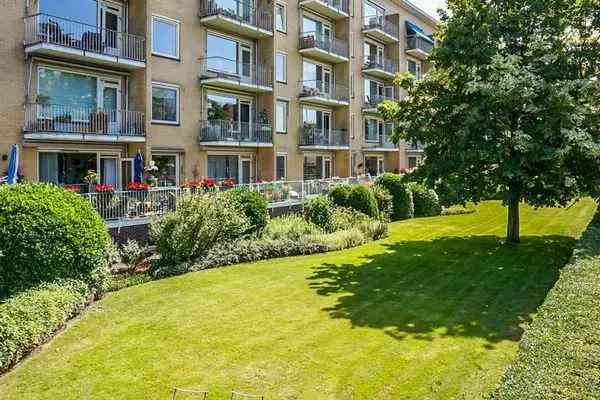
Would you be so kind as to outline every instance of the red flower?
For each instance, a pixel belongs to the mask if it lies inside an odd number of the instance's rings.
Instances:
[[[234,186],[236,184],[236,180],[233,178],[227,178],[223,180],[223,186],[230,187]]]
[[[151,185],[141,182],[130,182],[129,184],[128,182],[127,189],[130,190],[139,190],[146,191],[150,190],[151,186]]]
[[[112,185],[108,184],[96,184],[95,187],[95,191],[98,192],[112,192],[114,191],[114,187]]]
[[[205,178],[201,180],[201,185],[205,187],[212,187],[216,185],[216,180],[212,178]]]
[[[202,183],[201,181],[196,179],[193,179],[189,181],[186,181],[183,185],[184,188],[196,188],[202,185]]]
[[[70,184],[72,185],[65,185],[64,188],[69,191],[75,193],[79,193],[81,192],[81,188],[80,185]]]

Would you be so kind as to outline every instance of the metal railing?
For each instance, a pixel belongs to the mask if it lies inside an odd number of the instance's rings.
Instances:
[[[348,0],[318,0],[319,2],[324,4],[339,11],[344,13],[349,14],[349,4]]]
[[[422,143],[418,142],[416,143],[410,143],[409,148],[408,146],[408,151],[422,151],[424,150],[424,146]]]
[[[223,120],[201,120],[200,137],[200,142],[225,141],[229,141],[255,143],[273,143],[272,125],[266,124],[252,122],[248,123],[242,122]]]
[[[385,16],[380,15],[376,16],[366,16],[364,19],[363,30],[367,30],[374,29],[380,30],[392,36],[397,39],[399,36],[399,29],[398,25],[389,20]]]
[[[330,130],[318,128],[310,126],[304,126],[302,129],[299,140],[299,146],[319,146],[330,147],[349,146],[349,133],[346,129],[341,130],[331,129]]]
[[[300,34],[299,41],[299,49],[317,48],[332,54],[348,58],[349,56],[349,47],[348,40],[344,41],[328,35],[312,31],[313,32],[305,32]]]
[[[363,147],[368,148],[372,148],[393,149],[397,149],[399,148],[397,144],[393,143],[390,139],[389,134],[378,135],[376,140],[369,140],[366,136]]]
[[[394,94],[394,96],[376,95],[367,94],[365,97],[363,107],[366,108],[374,108],[384,101],[397,101],[398,97]]]
[[[428,54],[433,50],[434,44],[419,35],[411,35],[407,37],[407,45],[406,50],[420,50]]]
[[[145,122],[144,113],[135,111],[121,110],[112,110],[93,107],[79,107],[64,105],[30,103],[25,106],[25,116],[24,131],[32,133],[46,133],[96,135],[107,135],[145,137]]]
[[[271,31],[273,30],[273,13],[267,9],[256,8],[251,1],[229,0],[201,0],[200,11],[200,17],[217,16],[221,16],[259,28]]]
[[[348,87],[342,84],[323,81],[321,80],[310,80],[308,81],[301,81],[299,84],[299,91],[300,89],[299,97],[317,97],[335,100],[338,101],[349,102],[349,94]]]
[[[221,78],[228,79],[251,85],[273,87],[273,70],[266,65],[246,63],[240,62],[223,57],[217,56],[205,58],[200,59],[201,66],[200,79]]]
[[[47,43],[64,47],[142,62],[146,62],[145,49],[145,38],[127,33],[107,29],[45,14],[37,14],[24,18],[25,26],[25,46],[41,43]]]
[[[369,56],[365,56],[363,64],[363,70],[370,69],[380,69],[392,74],[396,74],[399,70],[399,65],[398,61],[386,58],[381,59],[381,58]]]
[[[184,194],[202,194],[208,192],[219,192],[229,190],[233,188],[245,188],[259,193],[264,196],[270,207],[287,206],[301,204],[303,200],[315,196],[329,193],[333,188],[341,184],[358,184],[372,181],[372,177],[366,176],[360,177],[337,178],[301,181],[279,181],[243,184],[228,186],[218,185],[209,189],[186,189],[177,187],[167,188],[153,188],[149,190],[135,190],[86,193],[82,194],[92,205],[104,220],[108,221],[149,218],[159,216],[176,210],[178,202]]]

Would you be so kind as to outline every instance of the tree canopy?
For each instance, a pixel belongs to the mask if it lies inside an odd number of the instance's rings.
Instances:
[[[434,66],[424,78],[416,82],[409,73],[397,75],[395,83],[404,89],[406,96],[398,102],[385,102],[378,108],[385,118],[396,122],[395,141],[402,139],[425,144],[425,164],[419,168],[429,183],[442,191],[451,191],[456,202],[478,201],[492,194],[499,196],[509,208],[507,241],[519,242],[519,203],[523,201],[535,206],[563,206],[585,194],[597,195],[600,185],[600,0],[449,0],[449,15],[442,13],[442,22],[436,35],[438,43],[428,61]]]

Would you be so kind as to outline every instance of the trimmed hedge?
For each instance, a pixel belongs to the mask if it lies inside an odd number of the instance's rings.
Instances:
[[[400,175],[391,173],[384,173],[376,179],[375,184],[387,189],[392,196],[393,200],[393,204],[392,221],[401,220],[411,218],[414,216],[414,209],[412,193],[408,186],[402,182]]]
[[[379,212],[376,199],[374,195],[370,189],[363,185],[354,185],[347,200],[348,207],[352,208],[367,215],[367,216],[376,218],[379,216]]]
[[[495,400],[548,399],[600,399],[600,214],[598,214],[578,243],[571,261],[561,272],[559,279],[540,308],[532,323],[523,335],[515,361],[509,368],[501,382],[490,397]]]
[[[422,184],[412,183],[410,186],[413,198],[414,210],[414,217],[429,217],[441,215],[442,209],[437,195],[435,191],[426,187]]]
[[[58,330],[63,327],[68,320],[79,313],[92,299],[92,293],[85,283],[72,280],[54,283],[45,283],[35,288],[29,289],[0,303],[0,372],[5,371],[38,346],[43,343]]]
[[[0,185],[0,298],[43,283],[63,279],[77,279],[101,289],[107,279],[107,255],[110,244],[110,240],[105,223],[87,200],[83,197],[53,185],[41,184]]]
[[[236,202],[243,211],[251,226],[246,233],[259,233],[263,231],[267,225],[269,220],[268,205],[265,197],[258,193],[244,188],[235,188],[227,191],[222,194],[223,198],[226,198]]]
[[[333,190],[329,193],[329,197],[333,204],[341,207],[345,207],[349,206],[348,203],[348,198],[352,192],[353,186],[348,184],[341,184],[333,188]]]

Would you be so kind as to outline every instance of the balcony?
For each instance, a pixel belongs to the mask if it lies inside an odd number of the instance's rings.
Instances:
[[[49,104],[26,104],[25,111],[24,138],[32,140],[79,141],[102,142],[145,142],[145,120],[144,113],[140,112],[124,110],[112,110],[96,108]]]
[[[327,82],[311,80],[313,81],[304,81],[300,82],[300,86],[299,101],[308,102],[328,106],[349,106],[349,92],[347,87],[341,84],[334,84]]]
[[[200,79],[200,84],[227,89],[242,90],[254,93],[265,93],[273,91],[273,73],[272,69],[266,66],[239,62],[222,57],[208,57],[200,60],[201,64]]]
[[[406,152],[408,153],[419,154],[423,153],[424,149],[424,145],[418,142],[416,144],[414,143],[409,143],[408,147],[406,148]]]
[[[202,146],[219,146],[252,147],[273,147],[273,141],[272,128],[270,124],[265,124],[253,122],[241,122],[225,120],[203,120],[201,124],[199,141]]]
[[[399,42],[399,29],[398,25],[391,22],[384,16],[381,15],[377,16],[369,16],[365,17],[362,31],[364,35],[386,44],[395,43]]]
[[[363,144],[363,149],[367,151],[390,152],[399,151],[398,145],[394,143],[390,140],[388,134],[384,135],[379,135],[375,138],[371,138],[365,137],[365,140]]]
[[[364,60],[362,69],[363,73],[367,74],[374,77],[387,80],[393,79],[395,75],[399,70],[399,65],[398,61],[385,58],[381,59],[376,57],[366,56]]]
[[[385,95],[376,95],[366,94],[363,105],[363,112],[368,113],[378,113],[378,105],[384,101],[398,101],[396,94],[397,91],[394,91],[394,93]]]
[[[77,62],[84,62],[101,66],[115,67],[130,70],[146,67],[145,44],[145,38],[122,32],[115,31],[45,14],[38,14],[25,18],[25,50],[27,54],[57,57]]]
[[[339,39],[314,32],[305,32],[300,35],[299,42],[299,52],[305,56],[329,63],[334,63],[349,62],[349,48],[348,41],[343,41]]]
[[[302,8],[309,10],[333,19],[340,19],[349,17],[349,7],[348,0],[301,0],[299,4]]]
[[[228,0],[201,0],[200,13],[201,22],[205,25],[215,29],[222,30],[252,38],[259,39],[273,36],[273,16],[272,12],[266,9],[260,9],[254,6],[250,1]]]
[[[429,56],[434,46],[433,41],[420,35],[413,35],[407,36],[407,40],[406,53],[409,55],[421,60],[426,60]]]
[[[349,134],[347,130],[338,130],[332,129],[328,130],[314,127],[313,126],[305,125],[302,129],[300,136],[300,140],[299,145],[301,149],[312,150],[345,150],[349,149]]]

